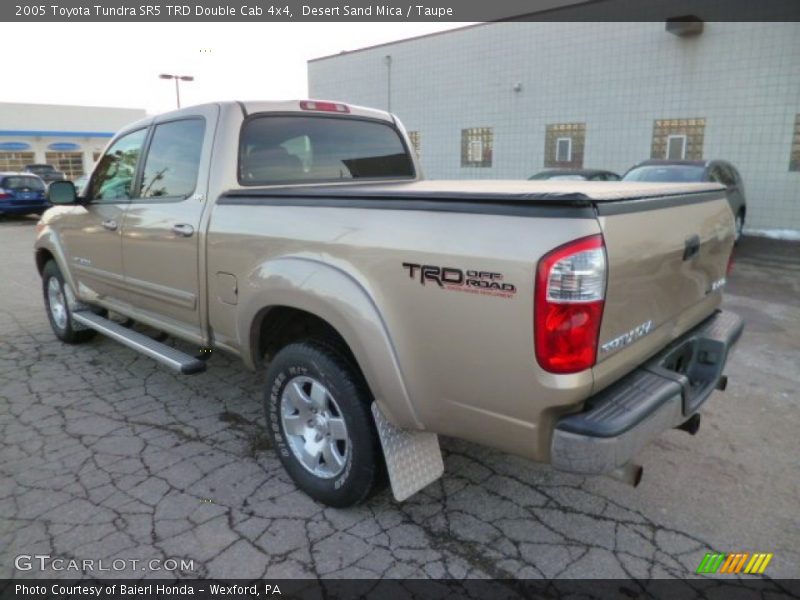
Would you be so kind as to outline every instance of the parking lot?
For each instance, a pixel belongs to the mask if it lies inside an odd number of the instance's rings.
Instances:
[[[66,559],[190,560],[193,568],[174,571],[143,571],[138,567],[99,575],[252,578],[262,577],[535,578],[680,578],[693,575],[706,552],[774,552],[765,575],[775,578],[800,577],[800,454],[798,450],[798,412],[800,401],[800,244],[747,238],[740,245],[725,304],[746,319],[746,330],[728,366],[729,389],[710,398],[697,437],[672,430],[652,444],[639,456],[645,470],[642,484],[636,490],[608,478],[581,478],[461,441],[444,439],[445,477],[401,505],[384,492],[359,508],[344,510],[325,508],[294,489],[262,434],[261,375],[248,372],[234,359],[216,354],[206,373],[190,377],[177,375],[102,336],[80,347],[58,343],[47,323],[32,253],[35,218],[5,218],[0,227],[0,577],[63,577],[77,574],[49,569],[15,570],[16,556],[45,554]]]

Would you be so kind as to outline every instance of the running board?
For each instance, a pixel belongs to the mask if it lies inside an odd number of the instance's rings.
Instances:
[[[168,346],[145,335],[89,311],[77,311],[72,313],[72,317],[75,321],[92,329],[136,351],[149,357],[182,374],[195,374],[205,371],[206,363],[175,348]]]

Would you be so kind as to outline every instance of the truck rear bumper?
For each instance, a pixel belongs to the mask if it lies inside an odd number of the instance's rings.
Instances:
[[[714,315],[684,335],[660,353],[616,383],[587,400],[584,411],[559,419],[554,431],[551,446],[551,463],[558,470],[587,474],[606,474],[624,466],[652,439],[664,431],[681,425],[695,415],[714,389],[724,388],[725,379],[722,374],[729,352],[741,335],[743,324],[741,317],[726,311],[717,311]]]

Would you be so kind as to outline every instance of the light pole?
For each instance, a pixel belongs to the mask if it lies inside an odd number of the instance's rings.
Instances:
[[[391,78],[392,56],[387,54],[384,58],[384,62],[387,68],[387,112],[391,112]]]
[[[180,108],[181,107],[180,98],[179,85],[179,81],[193,81],[195,77],[186,75],[160,74],[158,78],[165,79],[174,79],[175,83],[176,98],[177,102],[177,107]]]

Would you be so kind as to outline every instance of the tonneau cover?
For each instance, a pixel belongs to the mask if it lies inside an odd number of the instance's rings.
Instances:
[[[483,200],[514,201],[547,201],[610,202],[672,196],[681,196],[725,191],[723,186],[714,183],[677,184],[673,183],[558,181],[498,180],[423,180],[410,182],[372,183],[345,183],[259,187],[230,190],[226,196],[283,196],[372,198],[387,197],[403,199]]]

